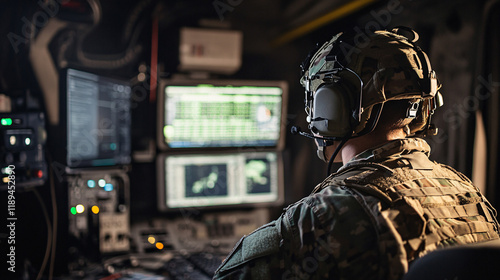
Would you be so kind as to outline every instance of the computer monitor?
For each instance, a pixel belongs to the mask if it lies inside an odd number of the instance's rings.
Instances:
[[[158,108],[158,147],[164,151],[175,150],[183,150],[232,149],[242,147],[268,148],[278,150],[283,149],[286,126],[287,83],[283,81],[215,80],[161,80],[159,85]]]
[[[125,165],[131,163],[131,113],[130,108],[131,88],[127,80],[107,77],[91,72],[69,68],[63,70],[60,77],[61,123],[63,141],[66,149],[64,157],[68,167],[75,168],[114,166]]]
[[[226,153],[158,155],[157,161],[158,202],[159,210],[164,211],[192,208],[223,208],[227,206],[265,206],[280,205],[283,201],[283,172],[282,161],[280,153],[272,151],[266,152]]]

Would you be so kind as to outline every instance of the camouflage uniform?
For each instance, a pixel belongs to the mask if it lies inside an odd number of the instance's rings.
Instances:
[[[398,279],[407,271],[409,262],[436,248],[483,241],[499,238],[496,214],[482,195],[465,176],[447,166],[435,163],[428,159],[430,148],[424,140],[417,138],[396,140],[358,155],[316,187],[311,195],[287,207],[279,218],[241,239],[216,273],[214,279]]]

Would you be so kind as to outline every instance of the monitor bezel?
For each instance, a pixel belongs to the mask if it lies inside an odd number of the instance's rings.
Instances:
[[[240,208],[254,208],[267,207],[282,206],[284,202],[284,165],[282,152],[278,151],[261,150],[257,151],[238,152],[232,151],[220,152],[192,153],[162,153],[157,156],[156,168],[157,180],[157,208],[159,212],[172,212],[187,211],[210,210],[218,210]],[[244,154],[263,154],[265,153],[273,153],[277,156],[276,160],[277,168],[277,197],[275,201],[257,202],[249,202],[229,204],[194,206],[168,207],[167,203],[167,196],[166,175],[166,161],[167,157],[176,156],[204,156],[208,157],[213,156],[239,155]]]
[[[83,164],[73,165],[69,162],[68,155],[69,157],[68,144],[69,141],[68,136],[69,128],[68,115],[68,106],[67,83],[68,71],[73,70],[95,75],[118,83],[128,85],[132,91],[132,86],[129,79],[112,75],[103,74],[95,70],[71,66],[63,68],[59,71],[59,119],[57,135],[58,134],[56,142],[61,145],[65,149],[58,149],[57,158],[62,162],[67,173],[73,173],[82,170],[92,170],[115,169],[122,169],[127,170],[132,162],[132,144],[130,148],[129,161],[125,163],[117,163],[109,165],[101,165]],[[130,135],[132,132],[132,122],[130,119],[129,125]],[[130,114],[133,107],[129,106]],[[131,98],[130,96],[129,102],[131,102]],[[131,140],[131,134],[130,136],[130,142]]]
[[[276,144],[271,146],[254,146],[254,148],[266,150],[272,150],[283,151],[285,144],[288,95],[288,85],[286,81],[278,80],[223,80],[209,79],[205,80],[201,79],[189,79],[177,78],[175,79],[160,79],[159,81],[157,93],[157,146],[161,152],[171,152],[182,151],[186,152],[191,151],[196,151],[203,152],[209,150],[235,150],[243,147],[250,148],[253,146],[238,146],[216,147],[170,147],[163,136],[163,129],[165,125],[164,107],[165,105],[165,88],[168,86],[196,86],[201,85],[226,86],[230,85],[236,87],[245,86],[268,87],[278,87],[282,89],[282,95],[279,138]]]

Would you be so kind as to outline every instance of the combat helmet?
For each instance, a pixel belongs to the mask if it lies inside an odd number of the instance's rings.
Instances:
[[[335,141],[367,134],[375,128],[386,101],[408,99],[407,118],[412,118],[411,122],[407,127],[407,135],[412,136],[424,136],[438,132],[430,123],[430,117],[436,108],[442,105],[442,98],[439,92],[440,84],[426,54],[415,44],[419,35],[411,29],[404,27],[398,27],[390,31],[382,30],[365,35],[362,41],[360,36],[339,33],[316,50],[312,55],[310,54],[302,66],[303,73],[301,83],[305,89],[305,108],[310,129],[316,136],[315,138],[324,140],[322,145],[326,146]]]

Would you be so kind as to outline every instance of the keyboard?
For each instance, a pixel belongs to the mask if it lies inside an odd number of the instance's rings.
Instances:
[[[216,270],[222,262],[222,257],[208,253],[195,253],[187,256],[177,255],[167,262],[163,268],[167,273],[171,279],[180,280],[194,279],[199,280],[211,279]]]
[[[192,263],[199,269],[208,275],[213,276],[213,275],[217,269],[221,264],[223,259],[223,257],[216,255],[208,253],[196,253],[198,254],[193,254],[189,256],[188,260]]]
[[[201,252],[189,253],[191,254],[172,251],[159,254],[136,254],[117,256],[104,261],[101,265],[97,265],[95,269],[81,272],[89,277],[85,279],[112,279],[137,280],[210,280],[226,256],[221,254]]]

